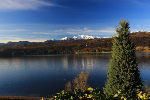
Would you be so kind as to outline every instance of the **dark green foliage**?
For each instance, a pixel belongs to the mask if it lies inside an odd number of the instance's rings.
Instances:
[[[125,96],[126,97],[132,96],[136,96],[137,91],[142,89],[143,83],[142,85],[142,80],[140,77],[140,73],[137,66],[138,66],[138,64],[136,60],[135,51],[135,46],[130,42],[129,35],[129,23],[123,19],[122,18],[122,23],[120,20],[119,22],[120,26],[119,29],[116,27],[117,36],[114,36],[113,39],[112,57],[110,60],[111,63],[108,68],[107,76],[108,78],[105,84],[104,93],[106,96],[106,98],[108,98],[112,95],[114,95],[118,92],[119,88]]]

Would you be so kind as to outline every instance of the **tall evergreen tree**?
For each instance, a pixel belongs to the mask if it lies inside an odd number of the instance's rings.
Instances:
[[[104,93],[106,96],[106,98],[108,98],[112,95],[114,95],[119,92],[117,91],[120,90],[125,94],[125,97],[128,97],[137,96],[137,91],[142,90],[143,82],[141,77],[140,76],[140,72],[138,69],[138,64],[136,60],[135,51],[135,46],[130,42],[129,35],[129,22],[122,19],[122,23],[120,20],[119,22],[120,26],[118,30],[117,26],[116,29],[117,35],[112,37],[114,38],[113,39],[112,56],[110,60],[111,63],[110,63],[108,68],[107,75],[108,78],[106,82],[105,83]]]

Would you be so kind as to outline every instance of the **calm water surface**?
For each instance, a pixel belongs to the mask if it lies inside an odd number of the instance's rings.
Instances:
[[[44,56],[30,56],[18,57],[4,58],[0,58],[0,95],[19,96],[35,96],[46,97],[50,97],[56,93],[60,92],[60,91],[65,89],[65,84],[69,81],[73,81],[77,75],[81,73],[81,71],[84,72],[88,72],[91,74],[88,78],[88,82],[91,87],[94,88],[98,87],[99,88],[103,91],[102,87],[104,87],[105,82],[107,78],[107,71],[106,73],[107,67],[105,66],[110,64],[109,59],[111,57],[111,53],[104,53],[100,54],[60,54]],[[138,67],[141,73],[141,77],[145,80],[150,80],[150,53],[136,53],[138,63]]]

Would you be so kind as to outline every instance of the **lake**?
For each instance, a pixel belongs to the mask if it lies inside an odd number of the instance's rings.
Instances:
[[[77,75],[81,73],[81,71],[84,72],[89,72],[90,76],[88,78],[88,82],[91,87],[95,89],[97,87],[101,89],[102,92],[104,90],[101,88],[105,86],[105,82],[107,78],[107,71],[106,73],[107,67],[105,66],[110,64],[109,59],[111,57],[111,53],[107,53],[95,54],[89,53],[91,54],[62,54],[46,55],[42,55],[36,56],[38,55],[28,56],[13,57],[5,58],[0,58],[0,95],[9,96],[24,96],[45,97],[52,97],[55,93],[59,93],[60,91],[65,89],[65,84],[69,81],[73,81]],[[138,63],[138,67],[141,73],[141,77],[145,80],[150,80],[150,53],[136,53]]]

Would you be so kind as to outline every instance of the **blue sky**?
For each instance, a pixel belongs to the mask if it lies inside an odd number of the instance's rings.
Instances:
[[[118,22],[123,19],[128,20],[130,24],[130,28],[131,32],[146,30],[144,31],[150,31],[150,0],[0,0],[0,43],[6,43],[9,41],[15,42],[20,41],[43,42],[50,39],[54,39],[58,40],[65,37],[71,37],[80,35],[84,35],[104,37],[110,37],[115,34],[115,27],[119,25]]]

